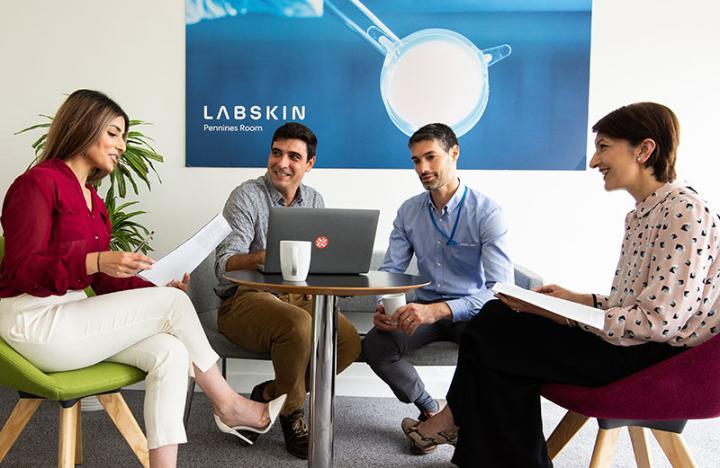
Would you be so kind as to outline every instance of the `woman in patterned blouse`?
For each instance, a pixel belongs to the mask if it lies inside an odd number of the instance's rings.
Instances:
[[[439,414],[422,423],[406,418],[402,428],[417,450],[430,451],[441,443],[457,444],[452,462],[460,466],[550,467],[542,427],[539,390],[547,382],[599,387],[622,378],[708,340],[720,331],[719,303],[720,251],[718,217],[692,188],[674,183],[679,124],[673,112],[663,105],[646,102],[621,107],[599,120],[593,127],[596,149],[589,166],[602,173],[606,191],[623,189],[635,199],[637,205],[625,218],[625,233],[621,253],[609,295],[576,293],[552,284],[538,288],[539,292],[598,308],[605,318],[602,330],[578,324],[534,306],[504,296],[489,302],[468,326],[462,337],[457,367],[447,398],[448,404]]]

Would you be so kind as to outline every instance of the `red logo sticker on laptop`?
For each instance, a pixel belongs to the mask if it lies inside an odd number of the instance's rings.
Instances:
[[[318,236],[314,241],[314,245],[319,249],[323,249],[326,248],[329,244],[329,239],[325,236],[320,235],[322,236]]]

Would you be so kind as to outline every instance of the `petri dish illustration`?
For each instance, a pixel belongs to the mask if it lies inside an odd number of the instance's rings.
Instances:
[[[397,128],[408,136],[427,123],[442,122],[452,127],[459,138],[475,126],[484,113],[489,97],[488,67],[511,54],[512,48],[506,44],[480,51],[466,36],[447,29],[422,29],[400,39],[359,0],[325,0],[324,5],[352,30],[360,35],[385,57],[380,78],[380,91],[388,115]],[[352,14],[361,19],[350,19]],[[358,21],[363,21],[364,28],[359,25]]]
[[[389,116],[396,126],[408,136],[421,126],[433,122],[442,122],[452,127],[458,136],[465,134],[479,121],[486,107],[489,95],[488,66],[493,56],[508,55],[510,51],[501,49],[491,54],[480,51],[465,37],[453,31],[442,29],[426,29],[414,33],[401,40],[392,54],[387,54],[381,73],[380,87],[383,100]]]

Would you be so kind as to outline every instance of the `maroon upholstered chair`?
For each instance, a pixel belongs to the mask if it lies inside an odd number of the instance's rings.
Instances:
[[[694,467],[695,463],[680,434],[688,419],[702,419],[720,417],[720,334],[700,345],[650,367],[603,387],[595,388],[557,384],[545,384],[540,391],[544,397],[569,410],[547,440],[548,453],[551,459],[557,455],[590,417],[598,418],[599,429],[590,467],[609,466],[621,427],[628,427],[637,465],[641,467],[651,466],[644,427],[650,429],[673,466]]]

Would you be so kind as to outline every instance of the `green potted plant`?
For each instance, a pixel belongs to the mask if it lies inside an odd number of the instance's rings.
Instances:
[[[154,141],[136,127],[150,124],[140,120],[130,120],[127,144],[126,150],[113,172],[105,180],[110,182],[104,197],[104,201],[110,215],[112,225],[111,242],[110,247],[114,250],[132,251],[143,242],[144,237],[148,235],[150,231],[147,227],[137,221],[137,217],[147,212],[133,208],[139,201],[122,201],[128,195],[128,184],[135,195],[139,194],[137,179],[141,180],[151,191],[150,174],[154,173],[160,183],[162,182],[154,166],[154,162],[163,163],[163,156],[156,152],[149,142]],[[53,117],[48,115],[39,114],[46,121],[23,129],[15,133],[16,135],[31,131],[44,130],[43,134],[33,142],[32,147],[35,153],[35,158],[31,165],[36,161],[44,146],[47,135],[47,130],[52,121]],[[147,242],[139,249],[144,253],[153,250]],[[98,181],[96,188],[100,187],[103,181]]]

